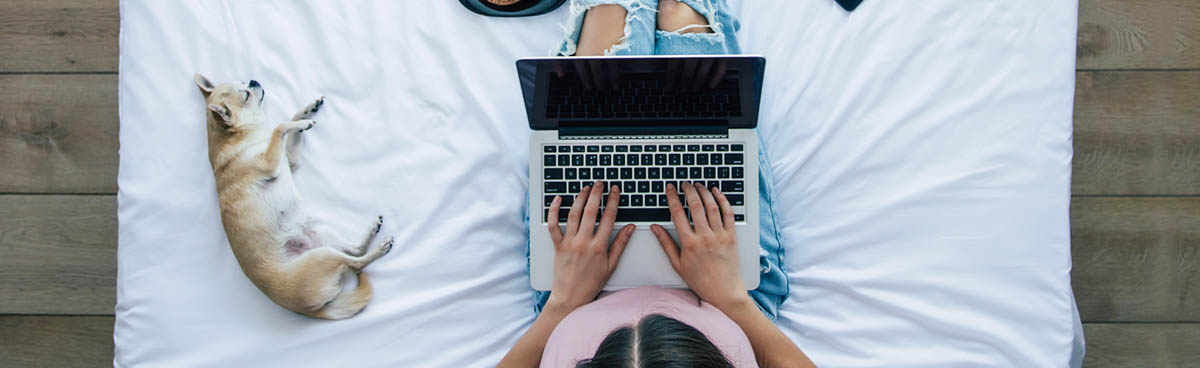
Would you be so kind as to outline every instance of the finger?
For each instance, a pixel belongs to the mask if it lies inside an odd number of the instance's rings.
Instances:
[[[711,231],[705,213],[705,208],[698,191],[703,189],[702,184],[697,183],[683,186],[687,203],[692,217],[692,223],[693,227],[696,232],[704,232]],[[570,233],[570,228],[567,232]]]
[[[615,270],[619,262],[620,258],[636,228],[635,224],[626,224],[617,235],[609,249],[609,270]]]
[[[694,78],[690,81],[691,89],[694,90],[699,90],[703,86],[707,84],[705,80],[708,74],[713,63],[713,59],[709,58],[706,58],[702,60]]]
[[[608,198],[605,207],[601,222],[597,230],[596,235],[599,238],[604,239],[608,239],[614,229],[613,230],[618,211],[620,192],[619,186],[614,185],[609,190]]]
[[[693,230],[688,222],[687,217],[682,204],[678,198],[678,193],[674,185],[675,184],[667,183],[667,197],[668,205],[672,220],[676,227],[677,231],[681,234],[689,233]]]
[[[568,214],[568,222],[565,236],[572,237],[577,233],[580,226],[580,220],[584,205],[586,201],[586,197],[590,189],[590,186],[586,186],[580,189],[582,190],[577,195],[573,204]]]
[[[563,238],[562,231],[559,226],[559,216],[558,216],[562,200],[560,196],[555,196],[549,208],[546,220],[549,233],[556,248]]]
[[[681,90],[690,90],[691,86],[691,80],[695,77],[695,73],[697,65],[697,60],[689,58],[684,60],[683,65],[683,71],[681,72],[680,87]]]
[[[666,78],[664,86],[666,90],[671,90],[675,88],[678,78],[677,74],[678,68],[678,60],[668,60],[666,63]]]
[[[597,190],[590,190],[587,199],[584,209],[578,233],[586,237],[591,235],[594,231],[596,223],[596,215],[599,210],[601,199],[603,184],[597,180],[591,188],[595,188]]]
[[[711,191],[705,187],[698,187],[698,192],[703,202],[707,221],[711,229],[722,229],[723,227],[720,209]]]
[[[727,60],[723,58],[718,61],[713,75],[707,87],[711,89],[716,87],[723,79],[727,69]]]
[[[734,231],[735,224],[733,211],[730,203],[724,194],[720,190],[719,188],[713,188],[714,195],[719,205],[721,212],[723,225],[726,231]]]
[[[589,60],[588,64],[591,70],[594,81],[593,86],[598,90],[606,90],[608,87],[608,83],[605,76],[605,72],[601,65],[600,60]]]
[[[616,60],[609,60],[604,64],[607,68],[608,77],[611,84],[611,90],[618,90],[621,85],[621,74],[618,69],[618,65]]]
[[[584,61],[580,60],[573,60],[573,64],[580,80],[586,90],[592,90],[592,79],[589,68]]]
[[[674,269],[678,272],[680,266],[679,262],[680,256],[680,250],[666,229],[659,225],[655,224],[650,226],[652,231],[669,259]]]

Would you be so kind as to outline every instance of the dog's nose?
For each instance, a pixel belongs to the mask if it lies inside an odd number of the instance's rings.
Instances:
[[[258,88],[262,86],[256,80],[252,80],[250,81],[249,82],[249,87],[252,88]]]

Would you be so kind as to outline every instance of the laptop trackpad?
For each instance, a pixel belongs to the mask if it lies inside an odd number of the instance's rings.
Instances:
[[[668,287],[686,287],[683,281],[675,272],[661,246],[647,225],[641,225],[634,233],[624,252],[617,268],[604,289],[608,290],[650,285],[656,285]],[[670,230],[673,239],[678,239],[674,230]]]

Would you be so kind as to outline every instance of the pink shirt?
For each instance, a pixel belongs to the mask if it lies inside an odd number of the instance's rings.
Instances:
[[[619,328],[633,325],[649,314],[659,314],[676,319],[699,330],[737,367],[757,367],[753,351],[747,338],[739,326],[711,304],[703,301],[695,294],[687,290],[648,286],[604,293],[595,301],[577,309],[563,319],[556,327],[548,339],[541,361],[541,367],[574,367],[578,361],[591,358],[602,341],[611,332]]]

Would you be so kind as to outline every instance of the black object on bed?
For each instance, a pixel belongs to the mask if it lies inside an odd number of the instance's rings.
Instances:
[[[566,2],[566,0],[459,0],[461,4],[471,11],[485,16],[508,17],[518,17],[539,15],[547,13],[556,9]]]
[[[848,11],[853,11],[861,4],[862,0],[834,0],[842,7]]]

